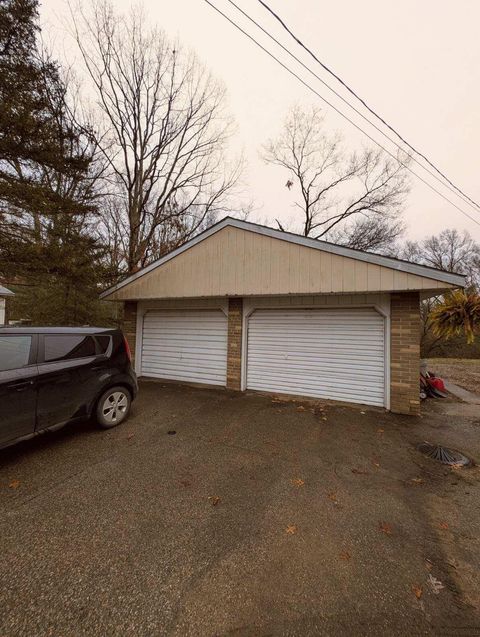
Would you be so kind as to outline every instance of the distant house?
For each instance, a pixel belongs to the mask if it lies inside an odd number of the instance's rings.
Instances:
[[[10,290],[0,284],[0,325],[4,325],[6,321],[6,302],[8,297],[14,296],[14,293]]]

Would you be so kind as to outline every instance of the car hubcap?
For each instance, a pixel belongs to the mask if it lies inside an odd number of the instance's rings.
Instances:
[[[103,416],[108,423],[119,423],[125,416],[128,404],[128,400],[126,395],[122,392],[118,391],[112,393],[106,397],[102,409]]]

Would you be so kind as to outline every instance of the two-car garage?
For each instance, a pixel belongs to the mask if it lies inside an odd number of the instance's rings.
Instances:
[[[325,398],[383,406],[385,402],[385,332],[384,317],[373,308],[318,309],[314,308],[288,309],[256,309],[245,318],[245,352],[244,387],[248,389]],[[142,376],[226,386],[228,329],[226,313],[220,309],[200,310],[159,310],[146,312],[143,319],[141,370]]]
[[[464,276],[381,255],[365,252],[237,219],[225,218],[159,259],[127,277],[102,294],[102,298],[124,304],[123,327],[132,349],[137,373],[145,377],[223,386],[236,392],[248,389],[383,406],[397,413],[415,415],[419,413],[420,301],[466,285]]]

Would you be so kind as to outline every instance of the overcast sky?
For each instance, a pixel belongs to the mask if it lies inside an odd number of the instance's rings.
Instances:
[[[414,145],[425,153],[458,185],[474,199],[480,200],[479,158],[480,132],[480,48],[478,44],[478,26],[480,22],[480,2],[476,0],[405,0],[398,2],[379,0],[339,0],[327,3],[311,0],[268,0],[271,7],[278,11],[300,38],[314,49],[317,55]],[[252,220],[272,222],[275,217],[292,221],[297,213],[293,209],[294,193],[284,187],[288,175],[279,168],[265,166],[257,153],[261,144],[279,131],[288,108],[295,102],[307,105],[322,102],[217,14],[202,0],[145,0],[146,14],[168,33],[196,51],[199,57],[227,87],[230,108],[238,127],[236,144],[243,146],[248,162],[246,181],[257,208]],[[480,242],[480,227],[415,179],[405,215],[411,239],[452,227],[467,229]],[[67,0],[44,0],[41,10],[42,23],[49,39],[53,37],[57,54],[74,59],[74,47],[62,28],[60,18],[68,16]],[[259,21],[326,80],[333,82],[313,61],[302,53],[259,4],[257,0],[235,0],[241,7]],[[328,126],[343,133],[350,148],[359,147],[364,140],[346,121],[325,106]],[[226,0],[211,0],[242,25],[248,24]],[[475,212],[446,190],[446,195],[480,222],[480,212]],[[115,0],[119,9],[128,8],[131,2]],[[328,91],[317,82],[318,91],[330,98]]]

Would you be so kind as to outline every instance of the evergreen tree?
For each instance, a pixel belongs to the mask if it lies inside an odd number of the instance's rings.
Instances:
[[[95,226],[96,222],[97,189],[103,168],[99,164],[91,128],[80,123],[70,103],[69,85],[62,77],[60,67],[38,48],[38,0],[0,0],[0,278],[10,285],[17,294],[11,305],[10,318],[37,324],[76,325],[111,322],[112,305],[99,303],[98,293],[111,279],[104,248],[99,241]]]

